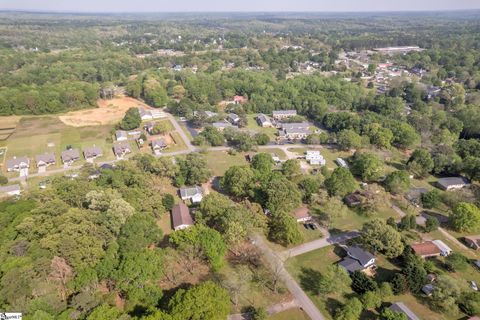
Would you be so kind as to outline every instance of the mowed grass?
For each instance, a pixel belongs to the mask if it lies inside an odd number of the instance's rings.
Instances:
[[[207,165],[212,172],[214,176],[223,176],[226,170],[232,166],[249,165],[245,158],[245,153],[230,154],[226,151],[211,151],[204,154],[206,158]]]
[[[271,316],[266,319],[270,320],[311,320],[305,312],[298,308],[294,308],[276,314]]]
[[[259,126],[255,118],[256,118],[256,114],[248,114],[247,117],[247,124],[246,129],[251,132],[259,133],[263,133],[267,134],[270,138],[272,141],[276,138],[278,130],[275,128],[268,127],[266,128]]]

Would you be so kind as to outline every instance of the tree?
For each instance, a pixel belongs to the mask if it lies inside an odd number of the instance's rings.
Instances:
[[[434,189],[430,191],[423,194],[422,194],[421,198],[422,204],[424,208],[431,209],[436,207],[440,204],[441,200],[441,194],[438,190]]]
[[[302,234],[298,231],[298,225],[295,219],[287,213],[280,211],[274,211],[269,222],[269,232],[270,238],[274,241],[279,243],[285,246],[292,244],[297,244],[301,242],[303,238]]]
[[[280,175],[276,174],[271,177],[269,181],[262,186],[262,190],[265,196],[265,206],[272,212],[280,212],[289,213],[300,206],[302,196],[300,191],[296,185],[292,182],[286,178]]]
[[[394,293],[398,295],[405,293],[407,291],[408,287],[407,279],[405,275],[400,273],[396,273],[393,277],[390,282]]]
[[[364,293],[361,297],[361,300],[363,304],[366,309],[375,309],[380,307],[382,303],[382,296],[380,296],[378,290],[376,291],[368,291]]]
[[[87,320],[104,320],[117,319],[121,314],[119,310],[106,304],[103,304],[98,307],[94,309],[92,313],[87,317]]]
[[[351,170],[354,175],[358,176],[364,181],[376,181],[382,176],[384,172],[383,163],[376,155],[368,153],[362,153],[356,152],[353,158]]]
[[[286,177],[290,179],[295,176],[297,176],[301,174],[301,170],[299,162],[295,159],[290,159],[286,161],[285,161],[282,166],[282,172]]]
[[[221,185],[224,190],[228,193],[237,197],[244,197],[250,195],[250,192],[254,186],[255,180],[255,175],[252,169],[248,166],[231,166],[225,173],[221,180]]]
[[[367,247],[376,252],[379,252],[390,258],[394,258],[398,256],[403,252],[404,246],[401,238],[401,234],[396,230],[389,225],[387,225],[385,221],[380,219],[374,219],[366,223],[365,223],[362,229],[362,241]]]
[[[424,262],[421,257],[415,255],[411,249],[406,249],[403,254],[404,266],[401,272],[405,275],[409,287],[411,292],[416,293],[420,292],[421,289],[425,283],[425,278],[426,280],[427,273],[424,267]]]
[[[353,149],[357,149],[361,147],[362,145],[362,140],[361,136],[356,133],[355,131],[351,130],[341,130],[337,135],[337,143],[340,149],[343,150],[347,151]]]
[[[120,128],[124,130],[131,130],[135,129],[139,127],[141,123],[141,118],[139,113],[138,108],[133,107],[128,109],[124,117],[120,123]]]
[[[440,224],[437,218],[428,216],[425,223],[425,231],[428,233],[437,230]]]
[[[214,127],[212,126],[207,126],[200,134],[199,136],[201,136],[205,138],[208,143],[213,146],[221,146],[225,143],[225,138],[223,134]]]
[[[456,231],[463,232],[469,232],[477,229],[480,225],[480,209],[475,205],[470,203],[460,202],[455,207],[450,217],[450,222],[452,226]]]
[[[300,275],[300,283],[303,289],[307,290],[316,295],[323,294],[328,294],[334,292],[339,292],[343,290],[347,290],[351,286],[352,280],[347,271],[342,267],[337,264],[333,265],[329,265],[323,273],[310,268],[302,268],[302,272]]]
[[[403,313],[394,311],[388,308],[384,308],[381,314],[381,320],[408,320],[407,316]]]
[[[257,153],[252,159],[252,167],[263,174],[266,174],[271,172],[273,168],[274,164],[274,162],[271,155],[267,153]]]
[[[171,127],[170,123],[165,121],[156,122],[152,130],[152,132],[154,135],[165,134],[170,131],[171,131]]]
[[[199,320],[207,319],[216,320],[224,320],[230,312],[230,300],[227,291],[210,281],[206,281],[187,290],[180,288],[170,300],[168,306],[171,315],[174,320],[184,320],[182,319]]]
[[[465,271],[466,269],[469,265],[468,259],[461,254],[456,252],[454,252],[445,259],[445,263],[448,270],[455,271],[453,272]]]
[[[374,291],[378,289],[377,283],[363,272],[358,270],[353,272],[350,276],[352,280],[352,284],[351,285],[353,290],[359,294],[363,294],[369,291]]]
[[[343,196],[354,191],[357,186],[357,184],[352,174],[348,168],[339,167],[334,170],[330,176],[326,179],[324,183],[327,190],[330,195],[335,196]]]
[[[162,204],[165,208],[165,209],[170,211],[173,207],[175,203],[175,199],[173,195],[169,194],[165,194],[162,199]]]
[[[415,229],[417,225],[416,222],[416,216],[412,214],[407,214],[406,216],[402,217],[401,221],[399,225],[400,229],[403,230],[410,230]]]
[[[179,166],[179,176],[184,178],[187,185],[191,185],[200,184],[206,182],[210,178],[212,174],[208,166],[205,157],[198,153],[190,153],[183,159],[178,159],[177,162]]]
[[[391,130],[387,128],[383,128],[380,124],[376,123],[366,125],[363,129],[363,133],[367,135],[370,139],[370,143],[377,146],[377,147],[389,149],[393,140],[393,134]]]
[[[305,176],[299,183],[299,187],[303,194],[303,201],[307,203],[309,203],[312,199],[313,194],[317,193],[319,190],[322,182],[320,178],[318,178],[322,176]]]
[[[336,319],[341,320],[358,320],[363,310],[363,306],[361,302],[358,298],[354,297],[347,300],[347,301],[342,307],[339,311],[336,316]]]
[[[267,134],[263,133],[258,133],[254,135],[254,138],[258,146],[259,145],[266,145],[270,142],[270,138]]]
[[[0,185],[6,185],[8,182],[8,178],[2,175],[0,175]]]
[[[407,167],[410,172],[417,178],[424,178],[432,171],[434,167],[434,163],[431,154],[427,150],[423,149],[416,149],[412,154],[407,162]]]
[[[460,305],[463,311],[467,314],[471,316],[480,315],[480,293],[476,292],[470,292],[463,295],[460,300]]]
[[[386,190],[393,194],[398,194],[402,193],[406,191],[410,188],[411,183],[410,182],[410,178],[407,172],[405,171],[395,171],[389,174],[388,174],[386,178],[385,183]]]

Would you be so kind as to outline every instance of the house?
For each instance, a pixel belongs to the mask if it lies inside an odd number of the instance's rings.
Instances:
[[[423,286],[421,290],[422,290],[423,293],[427,296],[431,296],[435,288],[432,284],[427,284]]]
[[[56,163],[56,158],[54,153],[47,153],[39,155],[38,154],[35,158],[37,167],[38,168],[44,167],[45,168],[51,165],[55,165]]]
[[[442,178],[438,179],[437,184],[437,186],[443,190],[448,191],[461,189],[470,185],[469,180],[463,177],[448,177],[446,178]]]
[[[151,146],[154,153],[156,154],[160,154],[160,151],[165,150],[163,149],[167,148],[167,144],[165,140],[162,138],[158,139],[156,139],[151,142]]]
[[[404,314],[407,318],[407,320],[420,320],[420,318],[415,315],[403,302],[396,302],[389,307],[389,309],[395,312]]]
[[[189,209],[184,203],[180,203],[173,206],[171,213],[172,215],[172,221],[173,229],[176,231],[185,229],[191,226],[193,226],[193,220],[190,214]]]
[[[135,131],[128,131],[127,134],[127,139],[133,140],[137,140],[141,138],[142,132],[137,130]]]
[[[303,207],[296,209],[292,214],[297,222],[301,223],[309,221],[313,218],[312,217],[309,213],[309,209],[307,207]]]
[[[233,97],[233,100],[234,104],[243,104],[247,102],[248,102],[248,98],[247,98],[243,96],[241,96],[237,95]]]
[[[148,110],[138,107],[140,108],[137,108],[139,112],[141,120],[144,121],[148,120],[152,120],[153,118],[152,113]]]
[[[320,151],[308,150],[307,152],[306,150],[306,155],[305,159],[312,165],[319,165],[323,166],[326,164],[326,160],[324,158],[320,153]]]
[[[117,142],[118,141],[124,141],[128,140],[128,133],[125,131],[121,130],[117,130],[115,134]]]
[[[180,196],[182,200],[186,201],[187,200],[191,200],[193,204],[198,203],[202,202],[203,196],[203,190],[202,188],[198,186],[193,186],[195,187],[190,187],[180,188]]]
[[[275,110],[274,112],[273,110],[272,117],[276,120],[281,120],[283,119],[292,117],[297,116],[297,111],[295,110]]]
[[[310,128],[310,124],[305,122],[301,123],[288,123],[282,124],[282,126],[279,132],[279,139],[286,139],[290,140],[305,139],[310,133],[311,135]]]
[[[345,160],[341,158],[337,158],[335,161],[339,167],[348,168],[348,165]]]
[[[235,125],[238,125],[241,119],[240,118],[237,114],[231,113],[229,113],[227,117],[227,122],[228,120],[231,124]]]
[[[99,157],[103,156],[103,152],[101,148],[94,146],[93,147],[85,148],[83,152],[85,159],[90,162]]]
[[[204,112],[204,113],[207,119],[215,117],[219,114],[218,113],[207,110],[205,111]]]
[[[356,192],[348,194],[343,199],[346,205],[350,207],[356,207],[362,204],[363,202],[363,198],[360,192],[356,191]]]
[[[256,120],[259,126],[264,127],[273,127],[273,123],[271,121],[269,117],[264,114],[258,114],[256,118]]]
[[[413,244],[412,243],[411,247],[415,253],[424,258],[434,257],[439,256],[449,256],[452,252],[451,248],[446,245],[443,241],[439,240],[434,240],[432,241],[426,241],[421,243]]]
[[[80,160],[80,153],[79,149],[69,149],[62,151],[61,156],[62,162],[66,165],[70,165],[74,162]]]
[[[0,197],[17,196],[18,196],[21,194],[21,190],[20,185],[16,184],[14,185],[0,186]]]
[[[219,121],[221,122],[216,122],[212,123],[212,126],[218,130],[218,131],[222,131],[226,128],[237,128],[230,123],[231,122],[223,121]]]
[[[114,143],[113,147],[113,151],[117,159],[123,159],[125,156],[126,155],[132,152],[131,147],[129,143],[125,141],[120,141],[122,142],[118,142]]]
[[[155,119],[166,118],[167,116],[165,112],[161,110],[157,109],[154,109],[149,111],[153,119]]]
[[[30,160],[26,157],[13,157],[13,158],[6,161],[6,165],[8,173],[9,172],[16,171],[20,171],[23,169],[28,169],[30,165]]]
[[[362,271],[373,270],[376,268],[375,261],[375,256],[369,252],[359,247],[355,246],[344,246],[345,252],[346,250],[347,256],[338,264],[347,270],[349,273],[353,273],[355,271]]]
[[[470,248],[472,248],[476,250],[479,250],[480,248],[480,235],[475,235],[471,236],[466,236],[465,235],[464,240]]]

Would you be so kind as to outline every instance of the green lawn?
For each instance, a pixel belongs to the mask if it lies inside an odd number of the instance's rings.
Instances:
[[[228,168],[232,166],[239,165],[249,165],[245,158],[245,153],[238,153],[231,155],[226,151],[210,151],[205,154],[208,166],[215,176],[222,176]]]
[[[269,128],[264,128],[258,125],[258,124],[255,118],[256,118],[256,114],[247,114],[247,121],[248,123],[246,127],[250,132],[260,133],[264,133],[268,135],[272,141],[273,140],[277,137],[276,136],[278,131],[276,128],[267,127]]]
[[[165,151],[166,152],[171,152],[182,151],[187,149],[187,147],[184,141],[178,132],[171,132],[170,134],[175,143],[174,145],[168,147]]]
[[[258,152],[265,153],[273,153],[277,155],[281,160],[286,160],[287,158],[285,153],[282,149],[273,147],[271,148],[263,148],[258,150]]]
[[[306,313],[298,308],[294,308],[279,313],[271,316],[266,319],[270,320],[310,320],[310,319]]]

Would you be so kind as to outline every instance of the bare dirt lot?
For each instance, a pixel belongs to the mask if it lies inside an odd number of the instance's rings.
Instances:
[[[70,112],[64,115],[59,116],[60,120],[67,125],[77,127],[101,125],[113,124],[119,122],[123,117],[127,110],[132,107],[136,107],[140,106],[146,109],[152,109],[148,105],[136,99],[128,97],[122,97],[107,100],[99,99],[97,103],[99,107],[95,109],[89,109]]]

